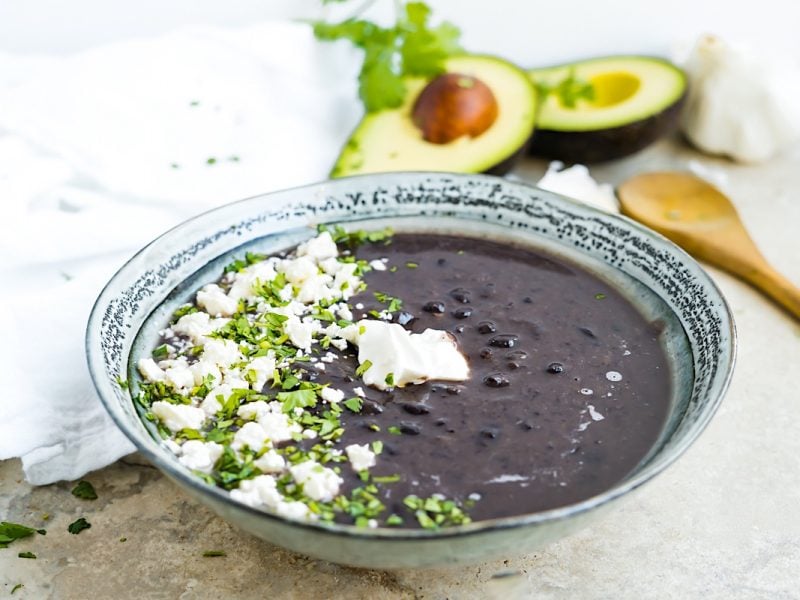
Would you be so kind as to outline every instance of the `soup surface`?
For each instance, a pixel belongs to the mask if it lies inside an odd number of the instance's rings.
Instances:
[[[210,483],[225,488],[239,501],[292,518],[353,523],[364,526],[436,527],[544,510],[580,501],[606,490],[625,477],[651,449],[664,426],[670,395],[670,373],[656,324],[648,323],[622,295],[597,277],[564,260],[525,248],[485,240],[429,234],[361,235],[345,235],[340,229],[332,237],[339,242],[338,264],[359,264],[349,285],[341,284],[331,259],[317,259],[316,274],[329,286],[315,295],[305,280],[291,282],[296,254],[286,254],[268,270],[262,256],[243,259],[193,305],[184,307],[166,330],[153,358],[138,364],[144,380],[138,399],[180,461]],[[469,367],[469,376],[397,385],[391,372],[378,387],[363,382],[374,361],[365,358],[364,321],[398,324],[415,335],[430,329],[447,332]],[[290,333],[294,321],[309,325],[311,344]],[[300,298],[307,308],[295,318],[289,307]],[[277,274],[269,290],[254,272],[260,268],[264,278]],[[208,322],[199,333],[185,324],[192,320]],[[219,358],[223,345],[236,356]],[[384,352],[396,352],[388,341]]]

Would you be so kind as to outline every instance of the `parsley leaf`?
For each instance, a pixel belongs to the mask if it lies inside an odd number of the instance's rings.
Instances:
[[[372,367],[373,363],[368,359],[361,363],[355,372],[356,376],[361,376],[368,370]]]
[[[37,557],[35,554],[29,551],[24,551],[26,552],[22,552],[18,553],[18,557],[21,558],[32,559],[36,559]]]
[[[82,480],[73,488],[71,492],[73,496],[83,499],[88,500],[94,500],[98,498],[95,490],[90,482]]]
[[[351,411],[357,413],[361,411],[362,405],[362,400],[357,397],[353,397],[343,402],[344,406],[348,408]]]
[[[69,525],[68,528],[69,533],[74,534],[78,534],[82,531],[91,527],[91,525],[85,518],[81,517]]]

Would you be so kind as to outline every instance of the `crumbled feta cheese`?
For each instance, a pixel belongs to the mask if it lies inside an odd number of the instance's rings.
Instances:
[[[273,379],[275,368],[275,359],[274,354],[271,350],[268,355],[254,358],[245,368],[245,372],[253,371],[255,374],[255,378],[252,384],[252,389],[258,391],[262,390],[267,383]]]
[[[259,423],[255,422],[247,422],[235,433],[231,447],[237,450],[247,447],[256,452],[261,450],[264,446],[268,438],[267,433]]]
[[[270,475],[259,475],[252,479],[240,481],[238,488],[230,490],[230,496],[236,500],[252,507],[258,507],[263,505],[276,510],[281,504],[285,504],[283,496],[277,490],[275,479]]]
[[[165,376],[166,382],[172,386],[175,390],[182,391],[187,391],[195,385],[195,379],[193,374],[185,360],[183,361],[177,361],[165,371]]]
[[[336,403],[341,402],[344,398],[344,392],[340,390],[329,387],[324,387],[320,392],[320,396],[323,401],[330,403]]]
[[[312,336],[314,329],[313,325],[309,323],[305,323],[296,317],[291,317],[283,324],[285,333],[289,336],[289,340],[294,346],[307,352],[311,350]]]
[[[274,443],[278,443],[292,439],[292,435],[296,433],[301,433],[302,428],[299,424],[291,422],[288,416],[281,412],[272,412],[258,416],[258,422],[264,431],[266,436]]]
[[[228,367],[234,363],[239,362],[243,359],[242,355],[237,344],[231,340],[221,339],[210,339],[204,344],[201,360],[203,360],[214,363],[223,368]]]
[[[340,485],[343,483],[343,479],[336,474],[332,469],[324,467],[315,461],[310,460],[290,466],[290,472],[295,481],[299,484],[303,486],[303,492],[311,499],[324,502],[330,502],[338,494]]]
[[[343,339],[339,338],[335,338],[330,341],[331,345],[335,347],[337,349],[341,351],[344,351],[347,347],[347,341]]]
[[[172,439],[170,438],[162,440],[163,445],[167,447],[173,454],[178,455],[181,453],[181,446]]]
[[[353,317],[353,313],[349,307],[346,303],[340,303],[336,309],[336,315],[341,319],[348,321],[352,321]]]
[[[238,305],[238,301],[230,297],[216,284],[211,283],[205,286],[197,293],[196,300],[198,305],[206,310],[206,312],[213,316],[229,317],[237,311]]]
[[[266,402],[262,400],[247,403],[240,406],[237,411],[237,415],[244,420],[250,420],[257,419],[271,412],[269,407]]]
[[[605,418],[600,412],[598,412],[594,406],[590,404],[587,406],[589,415],[593,421],[599,421]]]
[[[140,373],[148,382],[164,381],[166,377],[165,373],[152,358],[143,358],[138,361],[137,366]]]
[[[318,261],[327,259],[338,256],[338,249],[329,232],[325,231],[297,247],[297,256],[308,256]]]
[[[356,263],[343,263],[340,268],[336,273],[334,277],[333,288],[341,291],[342,297],[346,300],[356,293],[361,283],[361,279],[354,274],[358,266]]]
[[[342,264],[334,257],[329,258],[319,262],[319,265],[326,274],[333,275],[340,270]]]
[[[298,291],[297,300],[303,303],[316,303],[322,300],[330,300],[337,296],[336,292],[329,287],[333,280],[331,275],[321,274],[312,276],[305,280]]]
[[[205,398],[201,403],[200,406],[208,416],[213,416],[222,409],[222,405],[228,400],[235,389],[247,389],[247,382],[240,382],[243,384],[234,386],[229,383],[224,383],[214,387],[208,393]]]
[[[353,469],[356,471],[361,471],[375,466],[376,462],[376,456],[366,444],[362,445],[354,444],[346,446],[345,451]]]
[[[199,360],[192,364],[189,368],[193,376],[195,386],[196,385],[201,385],[207,376],[212,376],[214,382],[220,382],[222,378],[220,370],[215,363],[207,360]]]
[[[420,383],[432,379],[455,381],[463,381],[469,377],[469,369],[466,359],[458,350],[455,340],[445,331],[429,329],[420,334],[414,334],[399,325],[375,320],[364,320],[357,323],[360,332],[355,342],[359,347],[358,360],[361,365],[368,360],[373,364],[361,375],[365,384],[381,389],[390,387],[386,382],[387,375],[393,374],[394,386],[401,387],[410,383]]]
[[[220,318],[212,319],[208,313],[199,311],[182,316],[172,327],[174,332],[189,337],[194,344],[203,344],[207,340],[206,336],[215,331],[231,320],[227,318]]]
[[[281,473],[286,467],[285,459],[274,450],[269,450],[260,457],[252,462],[258,469],[264,473]]]
[[[315,262],[311,257],[306,256],[302,256],[295,259],[287,259],[278,265],[278,270],[283,272],[290,283],[295,284],[299,284],[318,273],[318,268]]]
[[[257,283],[265,283],[273,280],[277,274],[274,268],[272,261],[262,261],[247,267],[235,275],[233,284],[227,295],[234,300],[245,299],[249,300],[255,297],[254,288]]]
[[[151,405],[151,410],[162,423],[166,427],[173,432],[177,432],[183,429],[200,429],[206,418],[206,413],[199,408],[183,404],[177,405],[162,401],[156,401]]]
[[[316,439],[318,434],[315,430],[311,429],[306,429],[301,432],[304,439]]]
[[[292,501],[290,502],[282,502],[277,507],[277,511],[278,515],[289,519],[298,520],[315,520],[317,516],[312,513],[310,513],[307,505],[300,501]]]
[[[383,260],[376,259],[369,262],[369,265],[373,270],[378,271],[383,271],[387,270],[386,264],[382,261]]]
[[[214,442],[203,442],[199,440],[188,440],[181,447],[181,455],[178,461],[189,469],[200,471],[204,473],[210,473],[223,451],[223,446]]]
[[[365,398],[367,396],[366,395],[362,387],[354,387],[353,391],[356,395],[357,396],[361,398]]]

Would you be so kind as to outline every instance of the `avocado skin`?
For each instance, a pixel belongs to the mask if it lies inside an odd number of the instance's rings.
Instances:
[[[688,95],[684,92],[680,99],[662,111],[645,119],[612,128],[586,131],[558,131],[535,128],[529,148],[530,154],[534,156],[571,163],[592,164],[622,158],[640,151],[661,137],[677,129],[679,116]]]
[[[521,159],[530,153],[530,147],[536,134],[534,132],[517,150],[497,164],[482,172],[484,174],[502,176],[507,174],[517,166]]]

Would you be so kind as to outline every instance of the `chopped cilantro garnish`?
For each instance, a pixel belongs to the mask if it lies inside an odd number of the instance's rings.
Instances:
[[[403,304],[402,300],[398,298],[394,297],[382,292],[374,292],[375,298],[380,302],[387,305],[386,310],[391,313],[399,310],[402,308]]]
[[[74,534],[78,534],[82,531],[91,527],[91,525],[85,518],[81,517],[69,525],[68,528],[69,533]]]
[[[353,397],[348,399],[343,402],[344,406],[348,408],[351,412],[360,413],[362,406],[362,402],[361,398],[357,397]]]
[[[368,359],[361,363],[355,372],[356,376],[360,377],[368,370],[372,367],[373,363]]]
[[[405,264],[406,267],[410,269],[415,269],[419,267],[419,264],[415,262],[409,261],[408,260]]]
[[[290,392],[281,392],[277,394],[277,398],[283,405],[283,412],[288,413],[299,407],[299,408],[314,407],[317,403],[317,394],[315,390],[311,389],[300,389]]]
[[[374,476],[373,481],[377,483],[394,483],[400,481],[401,477],[398,473],[393,475],[383,476]]]
[[[402,433],[401,429],[397,426],[392,425],[394,426],[389,426],[387,430],[390,434],[397,435],[402,435]]]
[[[122,390],[127,390],[129,387],[128,381],[117,375],[116,380],[116,381],[119,386]]]
[[[577,104],[578,100],[584,100],[591,101],[595,99],[595,89],[591,82],[578,78],[573,66],[564,78],[556,84],[550,84],[542,81],[536,82],[536,88],[543,100],[550,94],[555,94],[562,105],[567,108],[575,108]]]
[[[95,490],[90,482],[82,480],[71,490],[72,495],[82,499],[90,500],[94,500],[98,498]]]
[[[420,498],[415,495],[409,495],[404,498],[403,503],[406,507],[413,511],[416,518],[421,527],[428,529],[436,529],[442,526],[449,526],[470,523],[471,519],[455,501],[446,499],[439,495],[433,495],[427,498]]]
[[[373,453],[377,455],[381,454],[383,449],[383,442],[379,440],[377,440],[372,442],[371,446],[372,450]]]
[[[394,374],[390,372],[386,375],[385,380],[386,385],[390,386],[390,387],[394,386]]]
[[[10,593],[12,596],[15,592],[24,587],[24,584],[20,583],[14,585]]]
[[[388,227],[381,230],[373,231],[359,230],[352,232],[346,231],[343,227],[336,225],[331,229],[325,225],[319,225],[317,231],[322,232],[326,231],[330,233],[334,242],[350,248],[355,248],[366,243],[388,242],[393,234],[393,230]]]
[[[399,526],[403,525],[404,521],[398,514],[393,514],[386,518],[385,524],[388,526]]]
[[[160,360],[164,359],[168,357],[170,348],[167,344],[161,344],[152,351],[152,357],[156,360]]]
[[[217,160],[217,159],[213,157],[209,157],[206,161],[206,162],[208,165],[212,165],[216,164]]]
[[[598,300],[602,300],[606,298],[606,295],[603,293],[598,293],[593,297]]]
[[[32,559],[36,559],[37,557],[34,553],[29,551],[24,551],[26,552],[22,552],[18,553],[18,557],[21,558]]]

